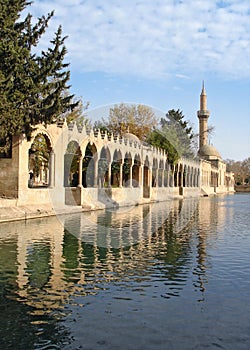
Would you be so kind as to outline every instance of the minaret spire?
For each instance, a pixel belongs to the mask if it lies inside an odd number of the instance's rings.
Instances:
[[[207,97],[205,88],[204,79],[202,85],[202,90],[200,96],[200,109],[197,113],[197,115],[199,119],[199,149],[204,145],[208,144],[207,143],[208,135],[208,129],[207,122],[210,114],[208,110],[207,109]]]
[[[204,111],[207,110],[207,97],[205,87],[204,81],[203,79],[202,89],[200,97],[200,111]]]

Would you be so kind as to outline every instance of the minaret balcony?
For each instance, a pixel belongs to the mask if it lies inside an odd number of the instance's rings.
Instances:
[[[197,113],[198,117],[204,117],[202,116],[206,117],[209,117],[210,113],[209,110],[199,110]]]

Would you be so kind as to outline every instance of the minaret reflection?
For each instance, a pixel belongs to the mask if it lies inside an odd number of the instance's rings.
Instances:
[[[193,284],[196,290],[198,290],[202,293],[201,297],[198,301],[204,301],[205,297],[206,284],[209,282],[207,278],[206,272],[209,267],[209,260],[208,245],[217,240],[221,230],[223,229],[227,220],[232,220],[232,215],[233,213],[231,208],[227,207],[227,203],[222,200],[222,196],[221,198],[216,197],[212,198],[201,198],[199,202],[198,222],[197,241],[198,239],[197,248],[197,256],[196,261],[197,263],[194,269],[193,274],[198,278],[194,280]]]

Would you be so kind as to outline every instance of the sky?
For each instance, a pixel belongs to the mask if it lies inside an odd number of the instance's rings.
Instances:
[[[90,119],[95,120],[106,116],[111,105],[122,103],[144,104],[153,108],[160,117],[172,109],[180,109],[197,133],[198,131],[197,109],[199,111],[199,99],[204,79],[207,96],[207,107],[210,112],[209,125],[214,126],[214,131],[209,140],[219,151],[223,159],[243,160],[250,157],[250,0],[228,0],[222,1],[208,0],[47,0],[35,0],[27,9],[35,19],[54,10],[54,16],[51,20],[46,34],[41,38],[39,48],[48,47],[58,26],[62,25],[63,35],[68,36],[65,42],[68,52],[65,60],[70,63],[72,93],[90,103],[88,115]]]

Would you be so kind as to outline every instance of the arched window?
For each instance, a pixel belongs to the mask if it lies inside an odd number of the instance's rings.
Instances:
[[[67,187],[75,187],[78,185],[79,171],[79,157],[81,154],[79,145],[76,141],[72,141],[68,144],[67,149],[64,158],[64,186]]]
[[[49,138],[45,135],[41,133],[38,133],[35,138],[29,150],[29,174],[28,185],[30,188],[37,187],[48,187],[50,184],[50,174],[51,169],[50,158],[52,149]]]
[[[97,150],[95,145],[93,144],[88,143],[85,150],[85,155],[83,159],[83,163],[82,168],[83,175],[82,179],[83,183],[82,182],[83,187],[93,187],[97,185],[97,183],[95,183],[95,180],[97,175],[95,172],[97,171],[95,166],[95,162],[97,162],[96,155],[97,157]]]

